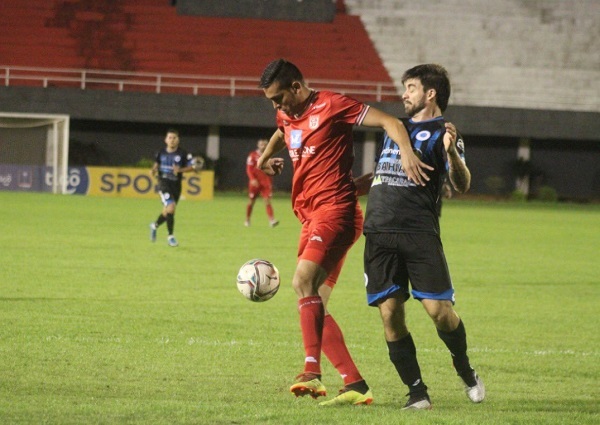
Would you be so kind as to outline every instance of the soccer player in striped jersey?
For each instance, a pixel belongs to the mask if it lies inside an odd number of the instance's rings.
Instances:
[[[305,355],[304,369],[289,390],[297,396],[310,395],[314,398],[326,395],[326,390],[321,381],[321,350],[343,377],[344,385],[338,396],[320,404],[370,404],[373,399],[372,392],[359,372],[348,351],[341,330],[327,309],[327,304],[349,249],[361,235],[363,219],[351,170],[353,162],[353,125],[362,125],[383,128],[406,152],[406,165],[413,178],[422,184],[425,173],[424,165],[412,152],[406,131],[398,119],[347,96],[327,91],[314,91],[307,86],[299,69],[293,63],[280,59],[270,63],[263,72],[259,85],[276,110],[277,127],[257,165],[269,175],[280,174],[284,163],[283,158],[272,158],[275,153],[287,148],[293,167],[292,200],[294,213],[302,224],[296,269],[292,281],[292,285],[298,297],[298,305]]]
[[[167,241],[170,247],[177,247],[178,243],[174,235],[175,213],[182,189],[182,174],[186,172],[194,171],[193,160],[192,155],[179,146],[180,140],[178,131],[174,129],[168,129],[164,140],[165,145],[156,155],[154,164],[151,171],[154,176],[158,176],[159,192],[163,208],[156,221],[150,224],[150,238],[153,243],[156,240],[157,230],[159,226],[166,222],[168,232]]]
[[[402,79],[405,89],[402,97],[408,119],[401,119],[409,133],[412,147],[421,160],[430,166],[425,186],[421,186],[411,181],[404,169],[405,156],[388,133],[384,135],[369,193],[364,229],[366,237],[364,260],[368,304],[379,308],[390,358],[403,382],[410,391],[404,409],[431,409],[431,403],[417,360],[415,345],[406,324],[404,303],[412,296],[419,300],[433,321],[439,336],[450,351],[455,369],[464,382],[468,398],[475,403],[483,401],[485,394],[484,384],[470,365],[464,324],[454,309],[454,291],[441,241],[437,202],[447,175],[456,192],[464,193],[469,189],[471,176],[465,162],[463,141],[453,125],[447,123],[442,114],[447,107],[451,88],[446,70],[440,65],[424,64],[407,70]]]
[[[280,223],[274,216],[273,208],[271,203],[272,191],[272,177],[266,174],[256,166],[258,159],[262,154],[267,145],[268,140],[264,139],[260,139],[257,143],[257,148],[249,153],[246,160],[246,173],[248,177],[248,194],[249,200],[246,209],[246,215],[245,226],[249,228],[251,221],[251,217],[256,198],[260,195],[263,199],[265,204],[267,216],[269,220],[269,226],[274,227]]]

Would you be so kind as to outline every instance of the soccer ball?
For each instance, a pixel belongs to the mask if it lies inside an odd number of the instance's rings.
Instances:
[[[278,269],[270,262],[262,259],[252,259],[244,264],[240,269],[237,276],[237,286],[239,291],[249,300],[255,302],[263,302],[272,298],[277,292],[279,288],[280,282]]]

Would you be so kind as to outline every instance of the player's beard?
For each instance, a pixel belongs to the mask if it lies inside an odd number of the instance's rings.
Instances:
[[[418,113],[424,109],[425,109],[425,99],[423,95],[416,104],[409,103],[405,102],[404,105],[406,114],[411,118]]]

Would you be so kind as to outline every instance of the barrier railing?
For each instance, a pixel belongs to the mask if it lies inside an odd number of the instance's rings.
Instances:
[[[177,74],[84,69],[25,67],[0,65],[0,76],[5,86],[70,87],[85,90],[93,89],[114,90],[122,92],[130,91],[195,95],[235,96],[262,96],[262,90],[257,87],[259,77],[190,75]],[[307,83],[313,88],[323,90],[330,90],[364,100],[387,101],[398,101],[400,97],[396,88],[392,83],[360,81],[344,81],[313,79],[307,79]]]

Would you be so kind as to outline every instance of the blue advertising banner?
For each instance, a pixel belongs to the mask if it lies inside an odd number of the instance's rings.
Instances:
[[[156,179],[150,174],[150,170],[135,168],[95,167],[69,167],[68,169],[66,193],[96,196],[149,198],[156,198],[158,191]],[[0,164],[0,190],[13,191],[51,192],[54,178],[52,167],[24,165],[12,165]],[[197,173],[188,173],[184,174],[182,185],[182,199],[189,199],[204,200],[213,198],[214,171],[201,171]]]

